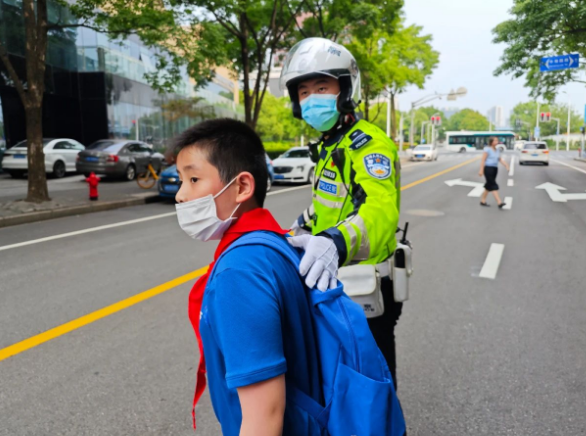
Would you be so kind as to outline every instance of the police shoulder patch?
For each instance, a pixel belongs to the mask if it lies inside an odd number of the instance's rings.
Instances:
[[[349,136],[352,142],[349,146],[350,150],[358,150],[372,140],[372,136],[366,134],[358,128]]]
[[[386,179],[391,176],[392,172],[392,167],[390,158],[382,154],[378,153],[373,153],[364,157],[364,163],[366,170],[369,175],[373,177],[381,180]]]

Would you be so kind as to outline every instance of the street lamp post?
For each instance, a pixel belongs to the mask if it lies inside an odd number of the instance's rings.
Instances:
[[[425,129],[425,133],[427,130],[426,125],[430,123],[429,121],[423,121],[421,125],[421,131],[420,140],[422,141],[424,137],[424,127]]]
[[[459,96],[465,96],[467,93],[467,89],[463,87],[459,87],[457,91],[451,90],[448,94],[443,94],[435,93],[424,97],[416,101],[411,103],[411,119],[409,137],[410,145],[413,145],[414,139],[414,128],[415,108],[424,104],[432,101],[436,99],[440,99],[445,96],[448,101],[453,101]]]
[[[556,135],[556,151],[559,151],[559,144],[560,126],[560,120],[561,119],[552,117],[551,119],[557,122]]]
[[[571,150],[570,149],[570,132],[571,130],[570,125],[571,119],[570,114],[571,116],[570,95],[566,91],[562,91],[562,93],[564,93],[568,95],[568,114],[567,131],[566,150],[567,151]]]

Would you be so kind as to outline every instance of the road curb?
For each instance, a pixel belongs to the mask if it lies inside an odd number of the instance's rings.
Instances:
[[[163,198],[156,194],[139,198],[133,198],[121,200],[101,202],[82,205],[59,208],[51,210],[32,212],[6,217],[0,217],[0,228],[21,224],[25,224],[57,218],[92,213],[145,204],[161,201]]]
[[[586,162],[586,158],[583,158],[575,157],[574,160],[582,162]]]

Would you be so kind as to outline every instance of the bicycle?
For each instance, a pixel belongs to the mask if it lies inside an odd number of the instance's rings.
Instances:
[[[149,189],[153,187],[160,178],[159,174],[157,172],[152,165],[152,159],[148,164],[146,172],[139,174],[136,179],[137,183],[141,188],[145,189]]]

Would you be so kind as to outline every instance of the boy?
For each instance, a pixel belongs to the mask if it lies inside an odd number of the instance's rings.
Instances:
[[[316,423],[292,404],[286,404],[286,384],[292,384],[317,401],[321,400],[317,352],[305,287],[296,267],[271,248],[259,245],[244,245],[231,250],[197,282],[190,295],[189,314],[200,345],[201,356],[194,406],[205,388],[205,373],[207,368],[212,404],[225,436],[320,435]],[[229,119],[217,119],[203,122],[187,130],[177,138],[174,148],[178,173],[182,183],[176,197],[179,224],[190,237],[201,240],[221,240],[214,256],[215,261],[237,239],[247,233],[260,231],[276,233],[282,237],[286,233],[263,206],[268,176],[263,145],[256,133],[244,123]],[[213,280],[207,281],[215,267]]]

